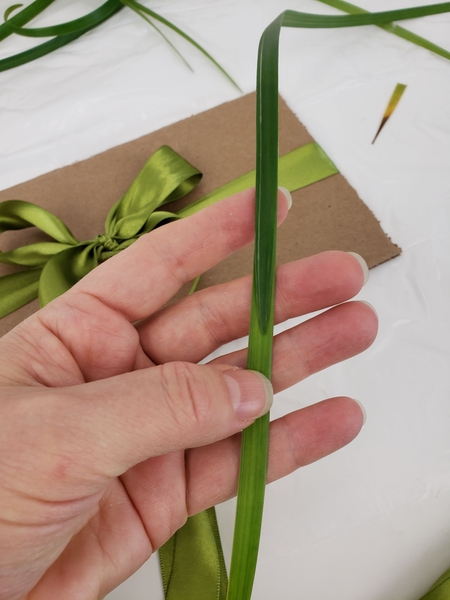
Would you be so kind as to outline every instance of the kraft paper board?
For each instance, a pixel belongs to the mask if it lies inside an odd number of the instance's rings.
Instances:
[[[0,200],[19,199],[33,202],[53,212],[64,221],[80,241],[91,239],[104,231],[104,222],[111,205],[124,194],[151,154],[164,144],[169,145],[204,174],[202,182],[182,203],[191,202],[239,176],[255,168],[255,94],[250,94],[169,126],[70,166],[60,169],[0,192]],[[293,193],[293,206],[286,221],[279,230],[278,262],[282,263],[330,249],[358,252],[373,267],[398,255],[401,251],[384,233],[375,217],[340,173],[325,180]],[[252,248],[246,248],[203,276],[199,288],[230,280],[252,272]],[[313,140],[306,129],[280,98],[280,156]],[[0,237],[0,248],[4,251],[17,246],[45,239],[40,232],[31,229],[23,231],[7,232]],[[36,301],[0,321],[1,336],[39,307]],[[0,264],[0,275],[12,272],[15,268]]]

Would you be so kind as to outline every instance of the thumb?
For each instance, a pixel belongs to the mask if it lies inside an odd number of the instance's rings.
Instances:
[[[79,451],[85,460],[81,460],[79,464],[87,463],[84,467],[106,476],[117,476],[132,466],[150,457],[204,445],[223,439],[242,430],[270,409],[273,398],[272,387],[268,379],[256,372],[223,365],[200,365],[184,362],[174,362],[64,389],[65,397],[58,423],[69,430],[75,426],[79,439]],[[73,401],[67,404],[67,394],[73,397]],[[73,449],[73,433],[69,438]],[[64,439],[60,432],[57,439]]]

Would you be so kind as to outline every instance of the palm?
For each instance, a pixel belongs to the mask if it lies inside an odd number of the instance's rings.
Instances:
[[[18,542],[18,573],[37,552],[42,557],[35,570],[41,578],[27,597],[31,600],[71,597],[92,600],[103,596],[129,576],[184,523],[186,518],[235,494],[240,436],[210,430],[199,415],[172,407],[171,382],[180,380],[187,391],[198,383],[191,379],[189,364],[198,363],[219,346],[245,335],[249,327],[250,278],[199,292],[169,307],[160,309],[185,280],[190,280],[251,239],[252,196],[247,192],[192,217],[189,224],[178,222],[151,233],[83,279],[72,291],[61,297],[1,340],[0,384],[13,393],[26,389],[36,396],[17,426],[18,436],[36,435],[36,424],[44,413],[42,429],[46,445],[55,443],[52,453],[24,455],[24,478],[12,479],[12,491],[31,499],[41,529],[30,523],[27,541],[30,555],[25,556]],[[274,347],[273,386],[277,392],[321,369],[362,351],[373,341],[377,321],[371,309],[361,303],[347,303],[334,308],[276,337]],[[322,402],[272,423],[268,480],[275,479],[348,443],[361,427],[361,411],[351,400],[343,398]],[[358,292],[362,284],[362,272],[355,259],[344,253],[329,253],[282,267],[278,273],[276,319],[280,321],[344,302]],[[245,367],[245,350],[221,357],[216,363]],[[143,419],[151,423],[164,418],[170,427],[162,439],[158,431],[143,431]],[[30,508],[17,501],[13,518],[23,521]],[[164,392],[164,402],[158,404],[159,392]],[[300,440],[298,449],[292,446],[294,438]],[[51,395],[48,408],[49,388],[58,393]],[[160,386],[151,388],[149,378]]]

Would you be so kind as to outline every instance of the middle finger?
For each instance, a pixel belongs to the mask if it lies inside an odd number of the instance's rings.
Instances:
[[[222,345],[248,334],[251,296],[251,276],[200,291],[160,311],[138,325],[140,340],[143,350],[154,362],[159,364],[174,360],[198,362]],[[359,292],[365,281],[366,274],[355,256],[345,252],[329,251],[279,267],[277,273],[275,321],[280,322],[344,302]]]

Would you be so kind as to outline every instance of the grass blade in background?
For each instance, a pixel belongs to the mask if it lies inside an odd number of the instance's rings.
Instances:
[[[238,90],[242,92],[238,85],[222,66],[199,44],[192,38],[175,25],[152,10],[135,0],[108,0],[99,8],[85,16],[65,23],[46,27],[34,28],[25,28],[24,25],[50,5],[55,0],[36,0],[31,5],[16,15],[9,18],[11,13],[22,5],[18,4],[12,6],[5,11],[5,22],[0,27],[0,41],[13,33],[27,37],[37,38],[56,36],[50,40],[31,49],[0,60],[0,72],[25,64],[43,56],[69,43],[102,23],[126,5],[149,23],[165,40],[191,70],[193,69],[173,44],[155,24],[153,20],[158,21],[172,30],[187,41],[203,54]]]
[[[6,10],[4,16],[6,26],[10,27],[14,33],[22,36],[35,38],[44,37],[50,37],[69,34],[91,29],[104,21],[117,12],[117,8],[120,4],[120,0],[108,0],[97,9],[80,18],[60,24],[51,26],[36,28],[26,28],[15,24],[13,19],[9,20],[8,18],[13,9],[17,8],[21,5],[15,5]]]
[[[123,8],[123,4],[118,0],[109,0],[95,11],[90,14],[91,20],[91,24],[74,32],[61,35],[56,37],[30,49],[0,60],[0,72],[8,70],[28,63],[54,51],[62,47],[96,27],[111,17]],[[13,34],[13,30],[8,26],[12,23],[18,24],[13,20],[21,16],[24,11],[23,11],[1,26],[0,27],[5,27]]]
[[[377,13],[354,14],[347,16],[314,15],[287,10],[268,26],[261,38],[258,57],[257,102],[256,211],[255,228],[255,251],[248,361],[247,368],[259,371],[269,377],[271,372],[274,305],[277,196],[278,176],[278,58],[279,38],[282,26],[301,28],[331,28],[388,24],[395,20],[407,19],[450,11],[450,2],[441,4]],[[243,431],[235,529],[227,600],[250,600],[256,568],[261,528],[267,465],[269,416],[265,415]]]
[[[163,17],[159,15],[136,0],[121,0],[125,5],[135,10],[139,14],[144,13],[154,19],[165,25],[187,41],[192,45],[211,61],[236,88],[241,92],[243,92],[238,85],[221,65],[199,44],[192,38],[172,23]]]
[[[11,18],[9,24],[4,23],[0,25],[0,42],[14,32],[9,25],[10,24],[20,27],[27,23],[56,0],[35,0],[34,2],[22,10],[17,14]]]
[[[450,52],[436,45],[424,38],[412,32],[392,23],[385,24],[378,24],[378,26],[389,32],[428,50],[450,60]],[[343,0],[317,0],[332,7],[341,10],[350,14],[366,14],[369,12]]]

